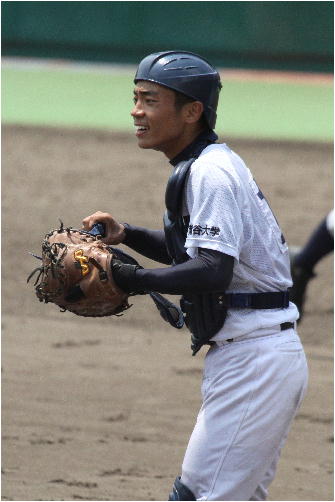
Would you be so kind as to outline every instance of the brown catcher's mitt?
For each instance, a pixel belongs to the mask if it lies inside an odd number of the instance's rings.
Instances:
[[[99,317],[119,314],[130,307],[128,303],[128,294],[123,292],[114,282],[111,270],[111,262],[113,258],[113,253],[109,247],[101,241],[99,237],[84,231],[71,228],[64,228],[62,222],[60,228],[49,232],[45,237],[42,243],[42,266],[34,269],[28,278],[28,282],[35,274],[38,274],[34,285],[37,296],[41,302],[57,304],[64,311],[68,310],[80,316],[91,317]]]

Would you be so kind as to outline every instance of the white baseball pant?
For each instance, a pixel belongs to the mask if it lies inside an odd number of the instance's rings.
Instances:
[[[184,457],[181,480],[194,494],[197,500],[243,501],[250,500],[265,500],[267,496],[267,487],[273,480],[280,451],[284,444],[292,421],[301,403],[307,387],[308,372],[305,354],[299,337],[294,329],[279,332],[279,328],[269,330],[265,337],[258,334],[247,335],[232,342],[221,342],[210,348],[205,358],[204,375],[202,387],[203,402]]]

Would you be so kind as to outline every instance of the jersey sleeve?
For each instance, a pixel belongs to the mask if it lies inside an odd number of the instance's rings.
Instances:
[[[193,164],[187,183],[185,198],[186,210],[190,217],[185,245],[188,254],[193,258],[197,255],[197,248],[212,249],[232,256],[238,260],[243,228],[241,215],[242,207],[242,199],[239,179],[231,168],[228,159],[222,164],[214,163],[201,158]]]

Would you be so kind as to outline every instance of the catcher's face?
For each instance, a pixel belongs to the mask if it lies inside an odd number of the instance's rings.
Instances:
[[[177,155],[181,151],[193,140],[192,134],[198,133],[199,126],[198,120],[202,112],[202,104],[198,102],[198,106],[186,105],[178,110],[175,105],[175,94],[172,90],[151,82],[141,81],[136,84],[134,91],[134,107],[131,113],[134,120],[139,148],[159,150],[163,152],[170,159]],[[193,114],[191,108],[199,107],[199,113]]]

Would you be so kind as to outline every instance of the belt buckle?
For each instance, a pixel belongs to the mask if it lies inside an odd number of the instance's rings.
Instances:
[[[239,308],[247,308],[251,306],[251,298],[249,295],[242,293],[237,293],[235,294],[234,295],[234,299],[233,301],[234,307]]]

